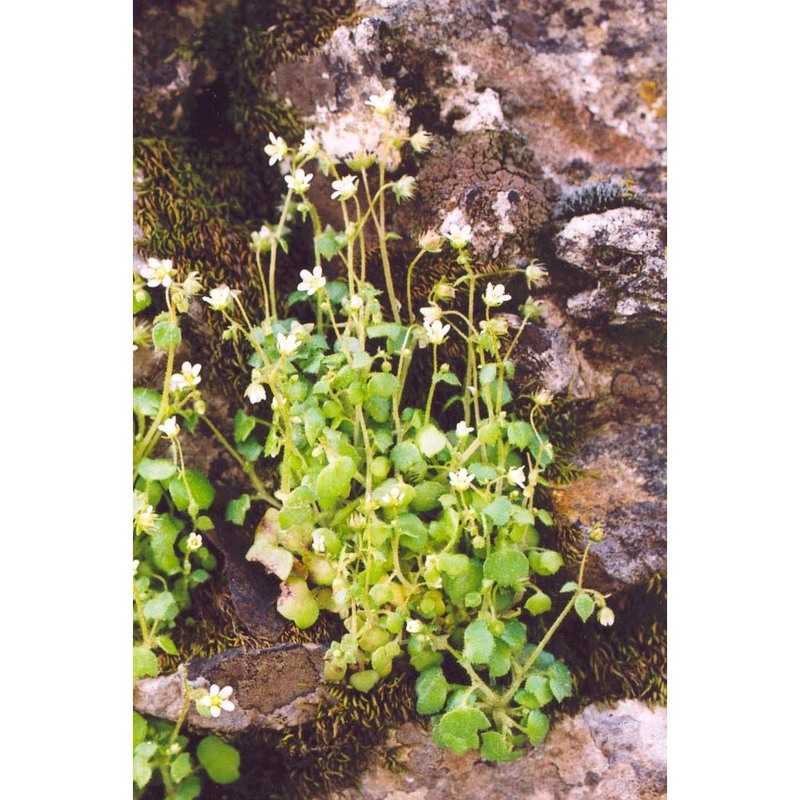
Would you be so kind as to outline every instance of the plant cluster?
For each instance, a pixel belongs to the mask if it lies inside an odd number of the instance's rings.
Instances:
[[[434,741],[459,753],[475,747],[490,761],[517,758],[524,743],[541,743],[549,729],[545,708],[571,694],[574,684],[568,668],[545,649],[558,628],[573,609],[584,622],[594,615],[602,625],[614,622],[603,595],[583,585],[583,560],[577,579],[561,586],[564,603],[558,614],[541,580],[563,567],[562,555],[540,545],[540,531],[553,523],[547,511],[535,505],[536,487],[547,485],[542,472],[556,457],[551,443],[535,421],[552,398],[542,390],[532,397],[527,418],[512,409],[513,351],[525,322],[537,313],[531,298],[520,309],[524,324],[513,334],[501,309],[512,300],[498,274],[478,276],[470,256],[471,227],[458,224],[422,235],[418,252],[405,269],[405,286],[396,287],[390,247],[397,235],[387,228],[387,202],[412,199],[416,183],[410,174],[389,178],[406,144],[421,154],[431,141],[424,129],[411,134],[398,123],[392,91],[370,96],[377,142],[340,163],[328,155],[310,131],[295,149],[272,133],[265,154],[283,170],[287,189],[277,224],[265,224],[251,237],[264,304],[262,319],[251,318],[234,287],[219,284],[201,299],[226,320],[225,338],[250,345],[250,382],[244,395],[252,407],[271,407],[269,420],[240,410],[234,423],[235,450],[254,478],[254,465],[265,457],[278,463],[275,497],[257,491],[269,504],[247,558],[260,562],[283,583],[277,611],[303,629],[314,625],[321,610],[340,615],[346,632],[326,653],[325,677],[367,692],[407,659],[417,671],[417,710],[434,717]],[[315,262],[300,272],[297,288],[287,299],[298,315],[282,318],[275,286],[279,251],[288,251],[289,223],[312,222]],[[451,282],[439,281],[421,307],[415,305],[412,276],[423,257],[449,246],[463,274]],[[341,206],[341,227],[324,226],[308,191],[323,175]],[[411,399],[408,384],[412,361],[419,359],[431,367],[425,396]],[[367,280],[367,227],[377,241],[383,281],[380,289]],[[542,285],[547,272],[534,261],[522,271],[529,286]],[[455,366],[442,357],[443,344],[456,341],[464,357]],[[241,525],[250,501],[246,494],[227,516]],[[453,427],[442,423],[444,409],[461,418]]]

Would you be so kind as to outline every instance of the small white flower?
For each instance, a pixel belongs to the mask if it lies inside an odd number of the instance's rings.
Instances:
[[[251,241],[254,249],[261,252],[271,246],[272,240],[279,241],[279,237],[276,236],[276,230],[267,225],[262,225],[259,231],[251,233]]]
[[[206,695],[205,693],[197,702],[198,706],[203,706],[212,717],[217,718],[221,715],[221,710],[229,711],[233,711],[235,707],[234,703],[228,699],[231,695],[233,691],[232,686],[226,686],[221,689],[217,684],[213,684]]]
[[[148,264],[140,270],[141,276],[147,280],[147,286],[152,288],[160,285],[166,288],[170,286],[172,282],[172,275],[174,274],[173,263],[171,259],[160,260],[155,258],[148,258]]]
[[[429,149],[431,142],[431,134],[420,127],[415,134],[410,137],[410,144],[413,150],[418,153],[421,153]]]
[[[298,193],[301,194],[305,193],[309,188],[313,175],[304,173],[306,172],[300,167],[293,174],[285,176],[284,179],[289,189]]]
[[[433,229],[429,229],[420,236],[418,240],[418,243],[421,249],[427,252],[440,252],[443,241],[442,237],[438,232]]]
[[[313,551],[319,554],[324,554],[326,551],[326,546],[324,536],[321,530],[315,530],[312,534],[312,547]]]
[[[265,388],[262,384],[253,381],[247,388],[245,392],[245,396],[252,404],[256,404],[265,400],[267,395]]]
[[[454,286],[445,282],[441,281],[434,287],[434,295],[437,300],[450,300],[455,298],[456,294],[456,290]]]
[[[484,320],[480,321],[480,327],[482,331],[487,332],[492,335],[498,337],[507,336],[509,328],[508,320],[503,317],[493,317],[489,320]]]
[[[524,467],[520,466],[509,470],[507,476],[510,481],[514,483],[522,489],[524,489],[526,485],[526,480]]]
[[[192,365],[190,362],[186,361],[182,365],[181,372],[173,374],[170,379],[170,391],[181,391],[198,385],[201,380],[199,376],[201,369],[201,364]]]
[[[605,606],[598,611],[597,618],[601,625],[608,626],[614,625],[615,617],[614,612],[606,606]]]
[[[312,158],[320,151],[320,144],[313,135],[310,130],[306,129],[304,133],[301,146],[299,150],[300,155]]]
[[[433,321],[441,319],[443,311],[440,306],[434,305],[432,306],[419,308],[423,317],[424,323],[432,323]]]
[[[153,506],[148,504],[136,513],[134,519],[134,524],[137,530],[141,532],[147,532],[153,530],[158,519],[158,515],[154,511]]]
[[[404,175],[397,180],[392,187],[392,189],[398,202],[401,202],[412,198],[416,191],[416,179],[413,177],[408,175]]]
[[[467,224],[463,226],[453,225],[449,228],[449,232],[445,234],[446,237],[456,249],[463,249],[472,240],[472,230],[471,225]]]
[[[443,325],[441,321],[437,319],[429,323],[427,322],[423,324],[424,329],[431,344],[438,345],[442,344],[445,340],[451,328],[452,327],[448,324]]]
[[[535,261],[533,261],[525,268],[525,273],[528,284],[533,286],[540,287],[546,284],[548,277],[548,270]]]
[[[366,103],[366,105],[372,107],[373,111],[377,114],[384,116],[388,115],[391,111],[393,107],[394,90],[388,90],[379,95],[370,95],[369,99]]]
[[[348,299],[347,304],[351,314],[354,314],[363,307],[364,303],[362,298],[358,295],[353,295]]]
[[[332,187],[334,191],[330,197],[335,200],[338,199],[345,201],[355,196],[358,188],[358,180],[356,176],[348,175],[341,179],[332,181]]]
[[[283,160],[286,157],[288,150],[287,144],[282,137],[277,137],[270,131],[269,136],[271,144],[266,145],[264,148],[265,153],[270,156],[269,165],[271,166],[278,162]]]
[[[290,334],[292,334],[301,342],[306,341],[313,330],[314,324],[312,323],[302,324],[293,319],[290,326]]]
[[[219,311],[225,310],[229,308],[233,301],[234,293],[227,285],[223,284],[221,286],[211,289],[208,296],[202,298],[202,300],[208,303],[212,309]]]
[[[464,439],[471,433],[475,430],[474,427],[469,426],[468,427],[464,419],[457,424],[455,432],[458,439]]]
[[[187,542],[187,551],[194,551],[198,550],[202,547],[203,541],[202,536],[195,532],[189,534]]]
[[[420,620],[412,619],[407,619],[405,626],[406,631],[411,634],[418,633],[423,629],[423,624]]]
[[[385,506],[398,507],[403,504],[405,497],[405,491],[394,485],[381,499],[381,504]]]
[[[458,491],[465,491],[470,487],[475,475],[469,474],[465,468],[461,468],[458,472],[449,472],[449,478],[450,484]]]
[[[277,346],[279,353],[283,356],[289,356],[296,352],[300,348],[301,343],[293,333],[286,335],[279,332],[277,335]]]
[[[489,282],[483,295],[483,299],[487,306],[492,307],[500,306],[505,302],[511,299],[511,296],[505,293],[505,288],[503,284],[497,284],[497,286]]]
[[[305,292],[310,296],[314,295],[317,291],[323,288],[326,284],[326,279],[322,273],[322,269],[319,265],[313,268],[313,273],[306,270],[301,270],[300,275],[302,280],[298,287],[298,291]]]
[[[199,273],[194,271],[187,275],[183,282],[183,289],[186,294],[193,296],[200,294],[203,290],[202,284],[198,277]]]
[[[172,416],[165,420],[163,424],[159,425],[158,428],[167,438],[176,438],[180,431],[179,427],[177,424],[176,417]]]

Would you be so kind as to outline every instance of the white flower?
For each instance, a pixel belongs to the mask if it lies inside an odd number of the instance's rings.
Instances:
[[[524,467],[520,466],[509,470],[507,476],[510,481],[514,483],[522,489],[525,489],[526,483],[525,472]]]
[[[183,289],[185,293],[191,296],[195,296],[204,290],[201,282],[198,277],[199,273],[194,271],[187,275],[183,282]]]
[[[335,200],[338,199],[345,201],[355,196],[358,188],[358,180],[356,176],[348,175],[341,179],[332,181],[332,187],[334,191],[330,197]]]
[[[434,287],[434,295],[437,300],[447,300],[454,299],[456,295],[456,290],[454,286],[445,282],[441,281]]]
[[[155,258],[148,258],[148,265],[140,269],[141,276],[147,280],[147,286],[152,288],[161,285],[166,288],[170,286],[172,282],[172,275],[174,274],[173,263],[171,259],[160,260]]]
[[[432,229],[429,229],[420,236],[418,240],[418,243],[421,249],[427,252],[438,252],[441,250],[442,242],[443,241],[441,235],[436,231]]]
[[[407,619],[405,626],[406,631],[413,634],[420,632],[423,628],[423,624],[420,620],[412,619]]]
[[[451,328],[449,324],[443,325],[441,321],[437,319],[423,325],[429,341],[431,344],[438,345],[442,344],[445,340]]]
[[[467,426],[466,422],[462,420],[457,424],[455,432],[458,439],[464,439],[471,433],[475,430],[474,427]]]
[[[151,531],[155,526],[159,516],[154,511],[153,506],[148,504],[136,513],[134,519],[134,524],[138,531],[143,532]]]
[[[373,111],[377,114],[384,116],[389,114],[393,107],[394,90],[388,90],[379,95],[370,95],[369,100],[366,101],[366,105],[372,107]]]
[[[326,551],[326,546],[323,532],[319,530],[315,530],[312,534],[312,547],[313,551],[319,554],[324,554]]]
[[[256,404],[265,400],[266,398],[266,391],[263,385],[253,381],[247,388],[245,392],[245,396],[252,404]]]
[[[304,173],[306,172],[301,168],[298,168],[293,174],[285,176],[284,179],[289,189],[301,194],[305,193],[309,188],[313,175]]]
[[[429,149],[431,142],[431,134],[420,127],[415,134],[410,137],[410,143],[413,150],[418,153],[421,153]]]
[[[355,315],[355,313],[363,307],[364,303],[362,298],[358,295],[353,295],[348,299],[347,303],[350,313]]]
[[[497,284],[497,286],[489,282],[483,295],[483,299],[487,306],[492,307],[498,306],[511,299],[511,296],[505,293],[505,288],[503,284]]]
[[[226,686],[221,689],[217,684],[212,684],[207,694],[204,694],[197,702],[198,706],[203,707],[212,717],[217,718],[221,715],[221,710],[229,711],[233,711],[235,707],[234,703],[228,699],[231,695],[233,691],[232,686]]]
[[[290,326],[290,334],[294,335],[300,342],[306,341],[313,330],[314,324],[312,323],[302,324],[293,319]]]
[[[413,177],[408,175],[404,175],[396,181],[392,187],[392,189],[398,202],[402,202],[404,200],[410,199],[414,196],[416,189],[416,179]]]
[[[314,295],[317,291],[323,288],[326,284],[326,279],[322,274],[322,268],[319,266],[314,266],[313,273],[306,270],[301,270],[300,275],[302,280],[298,287],[298,291],[305,292],[310,296]]]
[[[280,243],[280,238],[277,234],[277,229],[267,225],[262,225],[259,231],[251,233],[251,241],[254,249],[260,252],[270,247],[273,241]],[[287,228],[284,226],[283,230],[286,232]]]
[[[467,224],[463,226],[453,225],[450,227],[449,232],[445,234],[446,237],[456,249],[462,249],[472,240],[472,230],[470,225]]]
[[[398,507],[402,505],[405,499],[405,491],[394,485],[386,494],[382,496],[380,501],[383,506]]]
[[[277,346],[279,353],[283,356],[290,356],[300,348],[301,343],[293,332],[287,335],[279,332],[277,335]]]
[[[469,474],[465,468],[461,468],[458,472],[449,472],[449,478],[450,484],[458,491],[465,491],[470,487],[475,475]]]
[[[198,550],[202,547],[203,541],[202,536],[195,532],[189,534],[187,542],[187,551],[194,551]]]
[[[181,372],[172,375],[170,379],[170,391],[179,391],[196,386],[202,380],[199,376],[201,369],[201,364],[192,365],[190,362],[186,361],[182,365]]]
[[[163,424],[159,425],[158,428],[167,438],[176,438],[180,431],[179,427],[177,424],[176,417],[172,416],[165,420]]]
[[[614,613],[611,609],[605,606],[598,611],[597,618],[601,625],[607,626],[611,626],[615,621],[615,617]]]
[[[433,321],[441,319],[443,311],[440,306],[434,305],[432,306],[419,308],[425,323],[432,323]]]
[[[525,269],[526,278],[529,285],[540,287],[546,283],[548,278],[548,273],[547,269],[543,267],[535,261],[532,261]]]
[[[311,132],[312,131],[305,129],[301,146],[299,150],[300,155],[308,157],[313,157],[320,151],[320,144]]]
[[[269,165],[272,166],[277,162],[281,161],[286,157],[288,150],[287,144],[282,137],[276,137],[273,133],[269,132],[269,137],[271,144],[266,145],[264,148],[265,153],[270,156]]]
[[[219,311],[225,310],[230,307],[233,301],[234,293],[227,285],[223,284],[221,286],[211,289],[208,296],[202,298],[202,300],[208,303],[212,309]]]

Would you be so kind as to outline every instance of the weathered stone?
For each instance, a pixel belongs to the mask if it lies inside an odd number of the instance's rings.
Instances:
[[[236,708],[230,712],[224,711],[217,719],[201,717],[191,703],[186,720],[189,729],[231,734],[259,728],[281,729],[313,719],[324,696],[322,674],[325,646],[310,644],[286,644],[258,651],[229,650],[210,659],[189,663],[187,671],[190,684],[195,689],[205,688],[214,683],[220,686],[231,685],[234,690],[232,698]],[[138,680],[134,690],[134,708],[139,712],[174,721],[178,718],[183,700],[183,680],[178,672],[168,676]]]
[[[666,261],[664,257],[665,229],[654,211],[632,208],[617,208],[600,213],[574,217],[555,237],[556,256],[596,280],[596,287],[571,296],[567,302],[567,311],[571,316],[591,321],[602,320],[618,325],[630,322],[664,322],[666,318]]]
[[[438,748],[424,729],[409,722],[391,736],[384,748],[393,761],[405,765],[399,774],[381,765],[387,759],[377,756],[376,765],[363,776],[357,788],[332,795],[332,800],[477,800],[592,800],[599,798],[623,800],[666,800],[666,713],[663,708],[652,710],[639,701],[624,701],[615,708],[588,707],[576,717],[563,719],[555,724],[546,742],[516,761],[498,764],[485,763],[475,752],[459,756]]]

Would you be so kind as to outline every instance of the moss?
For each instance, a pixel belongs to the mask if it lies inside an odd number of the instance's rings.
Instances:
[[[567,219],[573,217],[602,212],[610,209],[628,206],[639,208],[649,208],[648,202],[635,186],[631,180],[613,177],[611,178],[593,179],[583,182],[580,186],[566,191],[553,211],[553,219]]]

